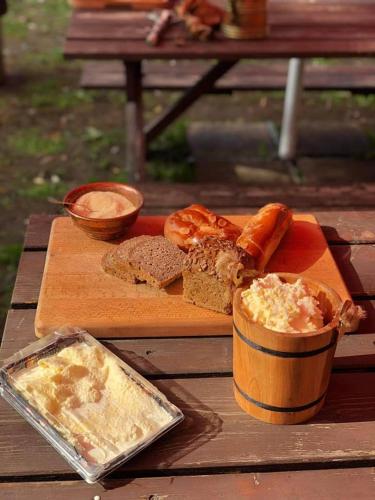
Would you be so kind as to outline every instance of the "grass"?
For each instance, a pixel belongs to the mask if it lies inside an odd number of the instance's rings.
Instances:
[[[45,183],[39,185],[35,184],[31,184],[23,188],[19,188],[17,192],[20,196],[31,199],[38,200],[46,200],[51,197],[54,198],[61,199],[68,189],[66,184],[62,182],[57,184],[50,181],[43,182]]]
[[[108,130],[100,129],[94,126],[87,126],[83,132],[83,139],[87,153],[89,159],[96,162],[96,166],[103,170],[107,170],[112,166],[114,158],[120,149],[120,145],[122,145],[124,140],[124,132],[122,128],[113,128]]]
[[[60,79],[50,78],[29,85],[26,91],[28,97],[28,101],[33,108],[51,108],[63,111],[70,109],[74,109],[78,106],[85,103],[91,104],[94,98],[94,94],[80,89],[72,89],[68,87],[62,87]]]
[[[371,108],[375,108],[375,94],[361,95],[363,94],[354,94],[353,97],[354,101],[359,108],[367,108],[365,109]]]
[[[31,157],[52,156],[63,152],[66,146],[62,132],[49,133],[47,136],[43,130],[36,128],[24,128],[13,134],[8,137],[7,144],[8,148],[18,155],[31,156]]]
[[[180,121],[170,127],[150,145],[149,151],[147,168],[149,173],[153,179],[158,181],[181,182],[192,182],[195,178],[195,171],[192,162],[190,148],[187,139],[187,126],[186,122]]]
[[[0,288],[0,318],[4,317],[9,306],[13,286],[13,282],[22,250],[22,244],[12,243],[10,244],[6,244],[0,245],[0,267],[2,278]]]

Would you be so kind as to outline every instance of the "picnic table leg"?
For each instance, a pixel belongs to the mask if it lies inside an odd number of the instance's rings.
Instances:
[[[126,79],[126,86],[127,100],[125,110],[126,132],[126,168],[128,175],[129,182],[138,182],[145,180],[145,139],[143,129],[143,115],[142,92],[142,70],[140,61],[132,62],[125,61]]]
[[[145,127],[145,136],[147,145],[159,135],[172,123],[187,109],[204,94],[210,91],[214,86],[217,80],[230,70],[233,66],[237,64],[238,60],[231,60],[229,61],[219,61],[204,74],[201,77],[192,87],[188,88],[178,101],[172,104],[161,116],[157,118]]]
[[[301,58],[291,58],[289,62],[287,82],[286,86],[284,104],[282,123],[279,144],[279,158],[286,160],[292,160],[296,158],[297,138],[297,131],[298,111],[302,89],[303,72],[304,62]]]

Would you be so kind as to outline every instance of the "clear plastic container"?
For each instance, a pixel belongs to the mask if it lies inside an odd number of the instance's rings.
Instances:
[[[86,332],[77,328],[65,328],[39,340],[7,359],[0,370],[0,393],[67,461],[88,483],[94,483],[127,461],[183,420],[184,416],[162,393],[117,356]],[[40,374],[47,375],[46,382]],[[114,435],[119,442],[113,442]]]

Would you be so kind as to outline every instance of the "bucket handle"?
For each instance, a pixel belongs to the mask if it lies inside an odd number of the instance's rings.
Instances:
[[[339,324],[338,329],[340,337],[341,336],[349,332],[354,332],[358,329],[360,320],[366,318],[366,312],[360,306],[356,306],[352,301],[346,300],[343,304],[340,311],[339,316]]]

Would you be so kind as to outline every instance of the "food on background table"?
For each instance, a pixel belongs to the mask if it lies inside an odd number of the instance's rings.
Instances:
[[[154,435],[172,420],[172,416],[138,383],[125,373],[114,357],[110,356],[105,350],[82,343],[75,343],[53,355],[39,360],[35,366],[21,370],[13,376],[13,385],[48,421],[55,428],[71,443],[89,463],[103,464]]]
[[[199,306],[227,314],[232,314],[232,307],[233,293],[237,287],[243,285],[246,278],[252,275],[253,260],[244,250],[236,246],[234,242],[229,240],[223,240],[213,237],[206,237],[202,241],[191,247],[184,260],[183,271],[183,296],[184,300]]]
[[[214,5],[206,0],[183,0],[177,5],[176,9],[177,15],[184,21],[191,36],[203,41],[208,40],[211,36],[215,28],[220,26],[224,19],[225,15],[225,11],[216,5]]]
[[[260,271],[263,271],[270,258],[278,246],[281,240],[292,223],[292,213],[287,206],[280,203],[272,203],[266,205],[260,209],[256,215],[250,218],[243,230],[237,241],[237,245],[241,247],[254,257],[255,261],[255,268]]]
[[[109,219],[126,215],[134,211],[137,207],[125,196],[113,191],[89,191],[78,198],[75,203],[71,206],[71,210],[76,214],[84,217],[100,219]]]
[[[173,213],[168,216],[165,222],[164,229],[164,234],[167,239],[181,248],[186,251],[193,245],[201,242],[207,236],[213,236],[225,240],[230,240],[235,242],[241,233],[241,228],[224,218],[212,212],[202,205],[194,204],[186,208]]]
[[[102,265],[105,271],[126,281],[133,283],[145,282],[157,288],[162,288],[167,286],[181,276],[184,253],[176,246],[162,236],[154,236],[142,235],[125,241],[108,252],[103,256]]]
[[[173,15],[171,10],[167,9],[163,9],[160,14],[156,14],[156,19],[155,17],[154,23],[149,32],[146,38],[147,43],[152,46],[157,46],[161,39],[163,34],[172,20]]]
[[[244,290],[241,295],[245,308],[252,320],[259,323],[268,329],[280,332],[299,333],[314,332],[323,326],[323,316],[318,301],[313,295],[306,283],[302,279],[298,279],[295,283],[287,283],[282,281],[277,274],[270,273],[263,278],[255,279],[247,290]]]

